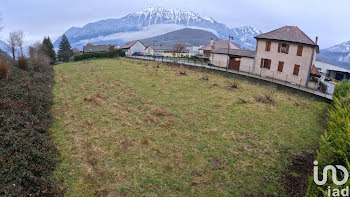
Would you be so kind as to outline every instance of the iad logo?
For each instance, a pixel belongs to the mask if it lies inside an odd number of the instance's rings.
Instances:
[[[339,186],[343,185],[348,181],[349,175],[349,174],[346,168],[340,165],[336,165],[335,167],[331,165],[327,165],[323,170],[323,176],[321,181],[319,180],[318,171],[318,162],[316,161],[314,161],[314,181],[317,185],[321,186],[327,183],[327,174],[329,170],[331,171],[332,175],[332,179],[333,183]],[[349,189],[348,185],[345,189],[342,190],[338,189],[332,189],[329,185],[328,190],[328,196],[349,196]],[[337,177],[337,169],[341,170],[344,176],[343,180],[339,181]]]

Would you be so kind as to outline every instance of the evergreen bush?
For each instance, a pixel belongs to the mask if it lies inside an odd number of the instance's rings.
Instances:
[[[316,160],[318,163],[318,173],[320,180],[323,176],[323,170],[325,166],[330,165],[336,166],[337,165],[343,165],[350,173],[350,103],[350,81],[343,81],[338,83],[335,89],[333,96],[333,102],[329,110],[329,118],[328,127],[325,132],[321,138],[320,143],[320,149]],[[333,183],[331,176],[332,174],[329,169],[327,176],[328,175],[327,183],[325,185],[319,186],[314,182],[313,173],[310,178],[309,183],[308,191],[306,196],[312,197],[317,196],[329,196],[327,195],[329,185],[333,189],[343,189],[350,185],[350,180],[348,180],[346,184],[341,186],[338,186]],[[338,177],[338,180],[342,180],[345,175],[337,173]]]

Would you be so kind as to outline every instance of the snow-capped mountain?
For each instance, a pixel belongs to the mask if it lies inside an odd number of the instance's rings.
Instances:
[[[348,69],[350,69],[350,41],[346,42],[344,42],[340,44],[321,50],[320,54],[317,55],[317,59],[320,61],[331,64],[335,65]]]
[[[324,51],[333,52],[339,52],[346,53],[350,53],[350,41],[346,41],[348,42],[344,42],[340,44],[336,45],[326,49],[324,49]]]
[[[126,42],[137,39],[144,39],[160,35],[182,29],[187,27],[205,30],[212,32],[220,38],[223,39],[227,39],[229,35],[233,36],[235,38],[235,42],[244,48],[248,48],[250,49],[255,46],[255,41],[254,36],[262,33],[261,31],[255,28],[247,26],[234,28],[230,28],[223,24],[218,22],[211,18],[187,11],[183,11],[175,9],[171,9],[160,7],[154,7],[152,8],[147,8],[138,12],[133,13],[119,19],[108,19],[88,24],[83,27],[73,27],[65,32],[73,47],[78,47],[80,48],[88,42],[104,44],[123,44]],[[53,44],[57,47],[59,46],[60,38]]]

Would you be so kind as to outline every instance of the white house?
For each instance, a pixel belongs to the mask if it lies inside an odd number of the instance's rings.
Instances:
[[[126,56],[130,56],[134,54],[135,53],[145,53],[145,49],[146,47],[143,43],[138,40],[130,42],[120,48],[123,49],[125,52]]]

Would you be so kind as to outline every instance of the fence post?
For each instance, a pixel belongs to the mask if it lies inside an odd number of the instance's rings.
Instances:
[[[288,75],[286,75],[285,86],[287,82]]]
[[[260,77],[261,79],[261,75],[262,69],[260,69]]]

